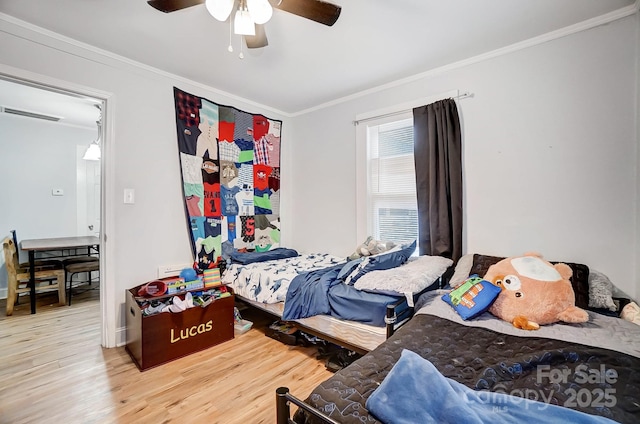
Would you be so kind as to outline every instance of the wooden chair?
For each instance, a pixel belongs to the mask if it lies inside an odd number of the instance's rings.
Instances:
[[[61,268],[63,264],[60,260],[52,259],[35,259],[35,265],[36,269],[53,268]],[[16,230],[10,230],[16,251],[17,256],[19,261],[20,258],[18,240]],[[20,262],[19,265],[22,268],[29,268],[29,261],[25,262]]]
[[[21,267],[19,263],[16,247],[12,238],[8,237],[2,241],[4,255],[8,278],[8,290],[6,311],[6,315],[9,316],[13,314],[14,304],[20,293],[26,293],[30,292],[29,284],[30,276],[29,268]],[[35,276],[36,292],[48,291],[54,289],[58,289],[58,300],[60,305],[65,305],[66,301],[65,294],[65,274],[63,268],[55,268],[48,266],[40,267],[36,267]]]
[[[71,305],[72,291],[73,275],[80,273],[89,273],[88,281],[90,285],[92,282],[91,278],[92,276],[92,272],[99,271],[100,266],[99,262],[99,258],[95,257],[87,256],[85,257],[71,258],[64,261],[65,263],[64,267],[65,279],[68,285],[68,290],[67,294],[68,304]]]

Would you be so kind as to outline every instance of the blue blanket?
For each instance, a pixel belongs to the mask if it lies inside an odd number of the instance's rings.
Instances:
[[[282,259],[299,256],[298,252],[294,249],[282,248],[278,248],[263,252],[242,252],[234,251],[231,254],[231,260],[235,263],[246,264],[269,261],[271,260]]]
[[[406,349],[402,351],[400,360],[395,364],[387,376],[367,400],[366,408],[385,424],[443,423],[490,423],[494,424],[509,423],[545,424],[550,423],[615,423],[607,418],[592,415],[566,408],[497,392],[475,391],[455,381],[445,377],[427,360],[413,352]]]
[[[330,314],[330,310],[329,301],[327,295],[332,285],[341,282],[337,280],[337,276],[344,264],[339,264],[334,266],[299,274],[291,281],[286,297],[282,318],[285,320],[290,320],[309,317],[314,315],[325,314]]]
[[[385,326],[384,319],[387,305],[396,302],[400,297],[365,292],[345,284],[337,277],[344,264],[339,264],[334,266],[299,274],[291,282],[287,291],[282,320],[293,320],[323,314],[346,320],[356,321],[375,326]]]

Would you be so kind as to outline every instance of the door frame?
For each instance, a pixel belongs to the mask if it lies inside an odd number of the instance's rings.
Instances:
[[[44,75],[5,65],[0,64],[0,79],[75,97],[88,98],[102,104],[101,148],[100,175],[100,183],[101,187],[100,200],[100,298],[101,324],[101,345],[106,348],[116,347],[116,302],[113,266],[111,266],[115,251],[114,242],[110,236],[115,228],[114,223],[113,209],[109,210],[106,205],[114,205],[115,198],[114,193],[114,161],[111,155],[113,138],[115,101],[112,93],[58,79]]]

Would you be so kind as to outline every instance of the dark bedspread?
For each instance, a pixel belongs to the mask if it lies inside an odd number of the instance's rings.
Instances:
[[[305,401],[341,423],[378,423],[364,407],[366,400],[386,376],[400,356],[402,349],[409,349],[432,362],[442,374],[473,389],[495,391],[522,396],[572,408],[587,413],[604,416],[620,422],[640,423],[640,358],[610,350],[545,338],[511,336],[483,328],[469,327],[432,315],[418,314],[383,344],[318,386]],[[318,422],[298,410],[294,418],[297,423],[308,424]],[[556,377],[552,383],[549,377]]]

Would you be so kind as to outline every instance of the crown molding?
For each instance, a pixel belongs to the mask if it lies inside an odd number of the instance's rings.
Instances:
[[[603,15],[580,22],[576,24],[498,49],[449,64],[385,84],[381,85],[346,96],[306,109],[293,113],[293,117],[302,115],[333,106],[396,87],[401,86],[422,79],[431,77],[442,73],[474,64],[552,41],[564,37],[610,23],[637,13],[640,9],[640,0],[636,0],[634,4]]]
[[[62,43],[64,48],[56,47],[50,42],[39,42],[30,37],[21,37],[27,40],[71,54],[76,54],[70,49],[73,47],[93,53],[99,58],[106,58],[120,64],[144,70],[165,78],[191,85],[270,112],[289,118],[300,116],[386,90],[440,74],[535,46],[609,23],[629,16],[639,12],[640,8],[640,0],[636,0],[634,4],[600,16],[514,44],[442,66],[385,84],[368,89],[305,109],[295,112],[286,112],[183,77],[162,70],[59,34],[0,12],[0,20]],[[4,31],[15,36],[19,36],[10,31]],[[99,63],[107,64],[104,60]]]
[[[61,51],[68,54],[77,55],[73,48],[80,49],[92,53],[97,56],[91,60],[113,67],[113,63],[109,63],[102,59],[107,59],[122,65],[139,69],[155,74],[162,77],[194,86],[229,98],[257,108],[287,117],[291,117],[292,114],[277,109],[233,94],[204,84],[145,64],[114,53],[74,39],[49,30],[0,12],[0,24],[2,21],[16,26],[32,33],[26,36],[18,35],[11,31],[0,30],[14,36]],[[39,41],[32,37],[33,33],[46,37],[45,41]],[[61,46],[56,46],[47,39],[52,39],[61,43]]]

